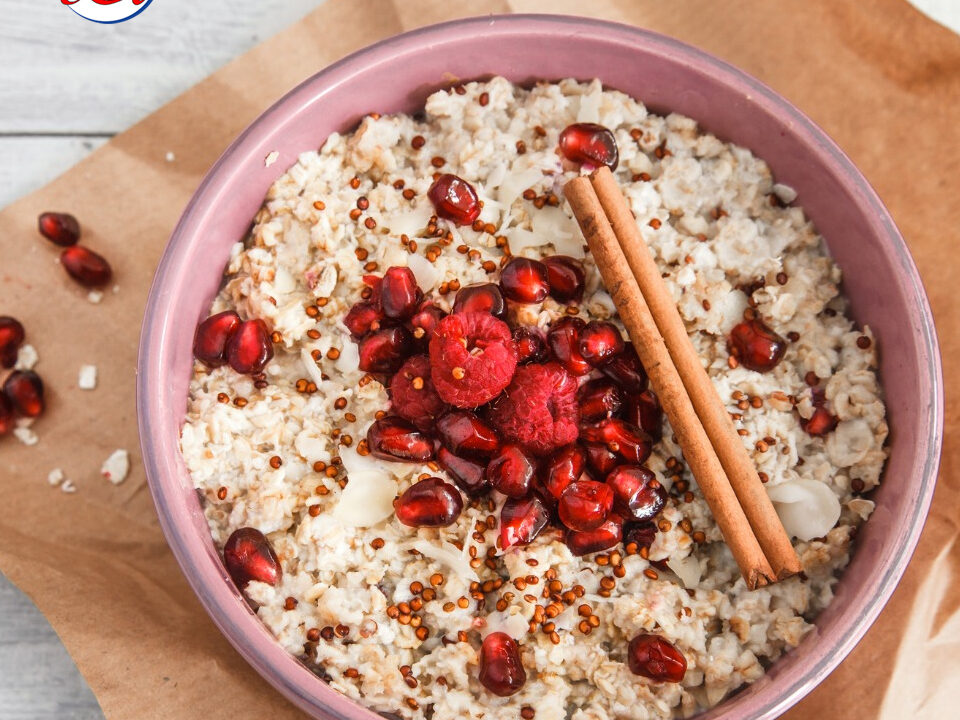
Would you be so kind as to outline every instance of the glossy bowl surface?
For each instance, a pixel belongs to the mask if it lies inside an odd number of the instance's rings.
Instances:
[[[241,599],[222,567],[177,445],[191,369],[191,342],[196,322],[205,317],[233,243],[244,236],[270,184],[292,164],[301,151],[320,146],[330,132],[350,130],[366,112],[417,111],[431,91],[449,84],[451,77],[467,79],[499,74],[517,82],[568,77],[601,78],[605,84],[639,98],[655,111],[684,113],[718,136],[748,147],[770,164],[778,181],[792,185],[843,271],[856,320],[873,328],[879,338],[891,433],[891,456],[876,499],[877,509],[858,537],[858,547],[829,608],[818,618],[816,631],[772,667],[766,676],[700,717],[729,719],[773,718],[787,709],[837,666],[870,626],[895,588],[915,547],[935,486],[942,432],[942,394],[940,359],[932,316],[915,266],[890,216],[868,183],[836,145],[800,111],[758,81],[718,59],[669,38],[628,26],[571,17],[519,15],[471,19],[433,26],[392,38],[351,55],[312,77],[266,112],[232,144],[206,177],[187,208],[161,260],[148,301],[140,346],[138,401],[143,457],[163,530],[189,582],[220,629],[243,656],[284,695],[314,717],[347,720],[378,717],[328,687],[284,651]],[[280,155],[268,168],[264,160],[274,150]]]

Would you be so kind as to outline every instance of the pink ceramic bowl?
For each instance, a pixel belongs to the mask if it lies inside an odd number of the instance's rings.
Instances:
[[[777,178],[797,189],[800,201],[824,236],[842,269],[856,319],[872,327],[879,338],[891,433],[891,455],[874,514],[858,538],[856,552],[828,610],[817,619],[817,630],[759,680],[701,717],[706,718],[771,718],[786,710],[835,668],[869,628],[898,583],[917,542],[934,489],[942,434],[941,366],[933,321],[917,270],[890,216],[866,181],[836,145],[801,112],[759,82],[718,59],[668,38],[627,26],[570,17],[510,16],[472,19],[430,27],[392,38],[352,55],[312,77],[271,108],[234,142],[206,177],[185,212],[161,260],[147,306],[140,351],[138,394],[142,448],[149,482],[166,536],[191,585],[220,629],[246,659],[283,694],[314,717],[357,720],[377,717],[329,688],[284,651],[250,611],[224,572],[177,445],[192,364],[191,345],[195,324],[206,315],[232,245],[245,234],[270,184],[305,150],[320,146],[330,132],[350,130],[365,112],[418,111],[428,94],[453,78],[476,78],[497,73],[518,82],[569,77],[602,79],[605,84],[638,97],[656,112],[676,111],[698,120],[706,130],[745,146],[769,162]],[[266,168],[264,158],[275,150],[278,161]]]

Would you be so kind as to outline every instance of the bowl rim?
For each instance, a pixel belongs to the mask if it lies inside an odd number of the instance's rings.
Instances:
[[[715,75],[725,84],[752,92],[750,102],[792,122],[794,130],[838,176],[849,182],[859,201],[872,210],[872,232],[887,239],[905,275],[903,284],[913,296],[920,319],[920,343],[926,355],[926,375],[919,380],[932,390],[925,421],[931,436],[906,533],[898,553],[883,561],[886,567],[874,593],[844,633],[816,652],[820,658],[786,688],[764,699],[754,718],[774,718],[796,703],[836,668],[869,629],[893,593],[915,550],[933,495],[940,459],[943,429],[943,391],[941,357],[931,308],[915,263],[890,214],[864,176],[829,136],[799,109],[756,78],[709,53],[660,33],[616,22],[569,15],[543,14],[514,14],[463,18],[420,28],[384,39],[345,56],[303,81],[264,112],[233,141],[207,173],[185,209],[160,259],[146,304],[138,361],[137,400],[141,448],[149,486],[165,537],[191,587],[220,631],[255,670],[294,704],[315,716],[354,720],[358,717],[380,717],[321,682],[277,642],[262,644],[265,628],[256,616],[238,604],[236,589],[225,582],[215,587],[201,581],[200,565],[211,562],[210,554],[174,523],[171,504],[183,489],[166,480],[163,458],[179,451],[179,445],[153,430],[161,424],[156,394],[150,392],[162,379],[159,364],[165,342],[163,300],[184,239],[191,236],[209,204],[230,180],[227,170],[271,132],[289,107],[300,107],[316,95],[316,89],[346,82],[354,72],[362,71],[372,58],[402,50],[415,51],[434,38],[445,42],[458,35],[552,31],[587,33],[606,41],[623,39]],[[698,717],[707,718],[723,712],[727,700]],[[160,435],[159,453],[153,441]]]

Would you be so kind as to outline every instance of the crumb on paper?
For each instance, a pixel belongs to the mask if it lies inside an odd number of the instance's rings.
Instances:
[[[118,449],[113,452],[102,465],[101,470],[101,474],[107,479],[115,485],[122,483],[127,477],[129,473],[129,454],[126,450]]]
[[[14,369],[19,371],[32,370],[36,365],[39,359],[36,349],[31,344],[25,344],[20,347],[16,362]]]
[[[279,157],[279,151],[273,151],[266,156],[265,161],[265,167],[270,167],[276,162]]]
[[[114,294],[118,294],[120,290],[120,286],[119,285],[115,285],[112,287],[112,291]]]
[[[13,433],[16,438],[25,445],[30,446],[36,445],[40,439],[35,432],[28,426],[19,426],[14,429]]]
[[[75,493],[78,489],[71,479],[65,479],[60,486],[61,491],[68,494]]]
[[[176,158],[175,154],[171,151],[167,151],[166,155],[165,156],[166,162],[170,163],[174,162]]]
[[[98,290],[93,290],[88,293],[87,297],[88,301],[94,304],[98,304],[102,301],[103,297],[103,293]]]
[[[94,390],[97,386],[97,377],[98,371],[96,366],[85,364],[80,367],[78,377],[78,387],[83,390]]]
[[[55,487],[60,485],[66,478],[64,473],[61,468],[56,468],[51,470],[47,477],[47,480],[50,485]]]

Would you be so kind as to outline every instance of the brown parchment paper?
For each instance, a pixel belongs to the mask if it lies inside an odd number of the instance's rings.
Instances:
[[[938,490],[920,545],[899,589],[871,631],[836,671],[786,716],[792,718],[957,718],[956,692],[960,687],[960,553],[956,547],[960,510],[960,361],[957,228],[960,191],[960,38],[899,0],[591,0],[472,0],[329,0],[305,20],[238,59],[110,143],[45,188],[0,212],[0,313],[19,316],[41,357],[38,369],[48,384],[49,409],[35,427],[41,443],[27,448],[8,436],[0,445],[0,569],[34,599],[56,629],[111,719],[303,717],[247,666],[220,635],[190,591],[160,533],[140,462],[134,394],[137,343],[144,303],[157,260],[179,216],[206,170],[241,129],[295,84],[343,55],[392,34],[462,15],[509,12],[587,14],[648,27],[704,48],[757,76],[802,108],[848,152],[881,194],[906,237],[926,283],[940,330],[947,392],[946,441]],[[56,252],[35,234],[36,214],[48,210],[71,210],[84,225],[84,242],[112,260],[119,289],[94,306],[54,263]],[[100,463],[116,448],[130,449],[134,466],[128,481],[115,488],[99,476]],[[98,365],[101,383],[94,393],[77,390],[77,370],[84,362]],[[53,467],[61,467],[79,488],[72,496],[50,487],[45,478]]]

